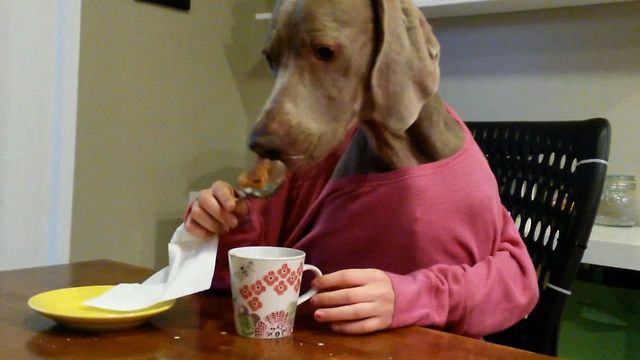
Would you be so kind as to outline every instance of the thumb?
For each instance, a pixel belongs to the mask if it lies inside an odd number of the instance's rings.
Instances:
[[[235,208],[233,214],[240,218],[246,217],[249,213],[249,208],[248,204],[245,199],[239,199],[236,201]]]

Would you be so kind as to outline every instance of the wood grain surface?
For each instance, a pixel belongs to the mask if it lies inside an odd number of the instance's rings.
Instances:
[[[173,308],[138,327],[125,331],[91,333],[69,330],[30,309],[27,304],[29,297],[41,292],[61,288],[78,286],[112,284],[124,282],[141,282],[151,274],[151,270],[103,260],[64,265],[0,272],[0,359],[54,358],[59,359],[179,359],[196,358],[219,359],[471,359],[548,359],[548,357],[425,328],[413,327],[385,331],[363,336],[349,336],[333,333],[329,328],[314,321],[311,315],[312,309],[303,305],[298,310],[293,336],[276,340],[257,340],[240,337],[234,331],[231,300],[228,293],[206,292],[179,299]]]

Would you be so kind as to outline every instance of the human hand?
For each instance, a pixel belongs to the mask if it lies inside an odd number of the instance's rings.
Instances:
[[[391,325],[394,311],[395,295],[390,278],[383,271],[375,269],[348,269],[321,276],[315,279],[312,283],[313,288],[317,289],[318,293],[311,298],[311,304],[319,308],[314,313],[315,319],[320,322],[330,322],[333,330],[337,332],[352,334],[361,334],[386,329]]]
[[[238,199],[232,186],[228,183],[221,181],[217,181],[208,189],[201,191],[196,199],[191,204],[191,209],[185,221],[185,228],[189,234],[197,237],[204,238],[210,237],[217,234],[224,234],[238,226],[238,219],[248,215],[248,207],[243,199]]]

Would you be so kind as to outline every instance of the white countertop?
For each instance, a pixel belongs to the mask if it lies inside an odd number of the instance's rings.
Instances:
[[[586,250],[582,260],[583,263],[613,267],[640,271],[640,227],[612,227],[608,226],[594,225]]]

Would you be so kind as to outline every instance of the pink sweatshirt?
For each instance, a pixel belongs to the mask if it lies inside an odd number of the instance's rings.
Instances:
[[[466,135],[463,147],[455,155],[440,161],[384,173],[351,176],[335,179],[329,179],[347,143],[313,168],[291,175],[278,193],[269,200],[251,199],[249,216],[231,234],[221,237],[214,279],[214,287],[229,287],[227,252],[232,247],[255,245],[276,245],[296,248],[307,252],[306,262],[317,266],[325,273],[350,268],[376,268],[385,271],[390,277],[395,293],[395,310],[391,327],[423,325],[477,338],[499,331],[517,322],[530,312],[538,299],[536,274],[526,249],[511,218],[501,203],[496,181],[483,154],[456,113],[449,110],[464,129]]]

